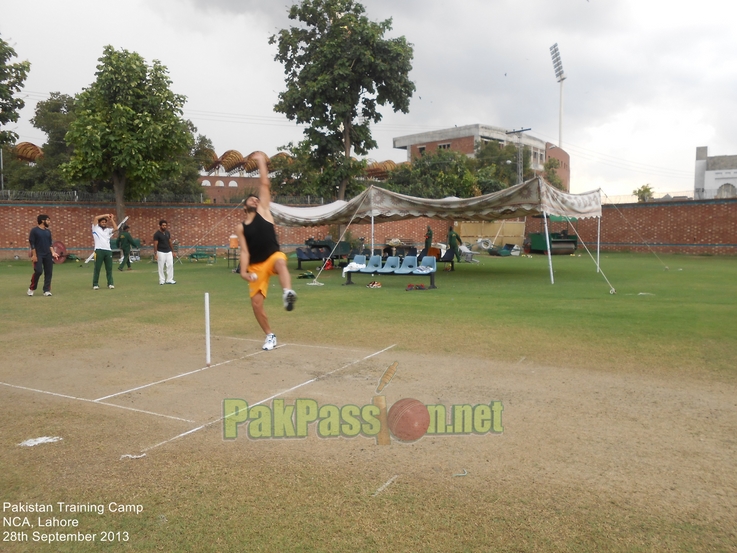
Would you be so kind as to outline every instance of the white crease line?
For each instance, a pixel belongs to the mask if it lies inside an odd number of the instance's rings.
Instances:
[[[239,358],[233,359],[212,365],[209,367],[203,367],[199,369],[177,375],[161,380],[140,386],[127,390],[106,396],[93,400],[96,402],[132,392],[169,381],[200,372],[209,369],[230,363],[234,361],[242,360],[248,357],[264,353],[263,351],[257,351],[259,352],[252,353]]]
[[[311,379],[300,384],[252,404],[254,406],[259,405],[279,396],[324,378],[332,374],[387,351],[397,345],[395,344],[390,346],[363,358],[352,362],[322,375]],[[180,434],[172,438],[141,450],[141,454],[161,446],[218,423],[222,422],[226,417],[224,416]]]
[[[324,349],[336,350],[345,351],[358,351],[358,348],[339,348],[328,346],[323,346],[308,344],[290,343],[286,343],[282,345],[286,345],[311,348]],[[212,338],[218,338],[254,342],[260,342],[260,340],[256,340],[252,339],[236,337],[226,336],[217,336],[213,335]]]
[[[63,398],[109,406],[141,413],[192,423],[196,421],[157,413],[109,403],[83,398],[41,390],[0,382],[0,384],[13,388],[41,393]]]

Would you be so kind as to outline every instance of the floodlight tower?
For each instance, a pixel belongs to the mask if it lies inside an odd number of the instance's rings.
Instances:
[[[550,49],[555,75],[560,85],[560,102],[559,125],[559,140],[558,147],[562,149],[562,135],[563,113],[563,82],[566,78],[564,73],[561,59],[557,43],[555,43]]]

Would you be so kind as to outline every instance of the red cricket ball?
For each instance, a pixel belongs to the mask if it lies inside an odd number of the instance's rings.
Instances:
[[[427,408],[423,403],[418,400],[410,398],[405,398],[393,404],[389,410],[388,415],[388,426],[393,436],[400,441],[408,442],[417,440],[426,434],[430,421],[430,416]]]

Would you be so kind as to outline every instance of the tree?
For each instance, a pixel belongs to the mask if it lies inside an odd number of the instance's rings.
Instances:
[[[172,93],[166,68],[156,59],[150,68],[139,54],[106,46],[97,69],[95,82],[78,95],[77,116],[66,136],[66,141],[75,148],[71,161],[63,166],[64,175],[71,181],[112,179],[119,221],[124,217],[124,198],[140,198],[151,191],[162,180],[180,172],[180,160],[192,147],[192,135],[187,122],[181,118],[185,97]]]
[[[638,203],[644,203],[650,201],[653,197],[654,190],[651,188],[649,184],[646,184],[637,189],[633,190],[632,194],[638,197]]]
[[[480,174],[479,178],[485,183],[482,187],[483,194],[498,190],[517,184],[517,146],[512,143],[502,144],[496,141],[478,142],[476,146],[475,159],[476,169]],[[530,165],[531,152],[526,146],[523,151],[523,179],[531,178],[533,174]],[[492,190],[485,191],[489,187],[495,188]]]
[[[410,164],[404,164],[391,171],[386,182],[386,187],[391,190],[416,197],[431,198],[441,198],[450,196],[461,197],[470,197],[482,194],[471,168],[472,161],[464,154],[448,150],[439,150],[435,153],[429,153],[417,158]]]
[[[194,195],[201,194],[202,188],[198,179],[201,171],[213,161],[206,153],[214,149],[212,141],[204,135],[198,135],[194,138],[197,129],[190,124],[192,135],[192,149],[180,159],[180,170],[175,174],[157,184],[155,191],[162,195]]]
[[[543,176],[544,180],[559,190],[563,190],[563,182],[561,178],[557,173],[557,169],[560,168],[560,161],[555,158],[549,158],[544,164],[544,169]]]
[[[11,122],[16,122],[19,118],[19,112],[25,105],[24,100],[13,96],[23,88],[25,80],[30,69],[30,63],[26,61],[14,63],[9,63],[12,58],[16,57],[16,52],[9,44],[0,38],[0,129],[5,125]],[[7,130],[0,130],[0,145],[14,143],[18,137],[17,133]]]
[[[355,164],[351,162],[351,149],[358,155],[365,155],[376,146],[369,126],[382,120],[379,106],[391,105],[394,111],[408,112],[410,99],[416,87],[408,77],[414,50],[404,37],[385,39],[384,34],[392,28],[392,19],[378,23],[370,21],[364,14],[366,8],[353,0],[303,0],[290,8],[289,18],[300,22],[302,26],[282,30],[270,38],[270,44],[276,44],[279,49],[275,59],[285,65],[286,91],[279,93],[279,100],[274,109],[300,124],[306,124],[304,145],[299,148],[308,151],[315,162],[333,166],[335,176],[339,181],[338,199],[344,199],[348,181],[358,173]]]
[[[272,189],[275,194],[297,196],[311,195],[326,198],[336,198],[339,194],[336,183],[346,181],[345,193],[349,196],[354,196],[363,191],[364,186],[356,177],[364,173],[367,162],[353,159],[346,160],[342,154],[338,152],[320,159],[314,154],[314,150],[307,141],[303,141],[296,145],[292,143],[281,149],[289,155],[275,156],[271,159],[271,169],[274,174],[272,181]]]

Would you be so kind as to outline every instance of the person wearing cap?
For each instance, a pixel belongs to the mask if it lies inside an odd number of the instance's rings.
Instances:
[[[130,252],[134,244],[133,238],[129,232],[130,226],[125,224],[119,234],[119,246],[122,252],[121,261],[117,270],[123,271],[124,265],[127,265],[127,269],[131,270]]]
[[[249,290],[253,313],[259,325],[267,336],[262,350],[274,350],[277,345],[277,339],[270,326],[264,307],[264,301],[267,295],[270,277],[277,274],[283,291],[283,305],[287,311],[292,311],[297,297],[295,292],[291,288],[291,279],[288,269],[286,255],[281,251],[277,240],[273,216],[270,211],[271,194],[266,155],[262,152],[255,152],[250,156],[258,165],[260,182],[258,195],[250,193],[244,203],[245,220],[236,228],[240,249],[240,276],[249,283]]]
[[[448,234],[448,246],[453,252],[458,262],[460,262],[460,251],[459,247],[462,242],[460,237],[454,230],[452,226],[450,226]]]

